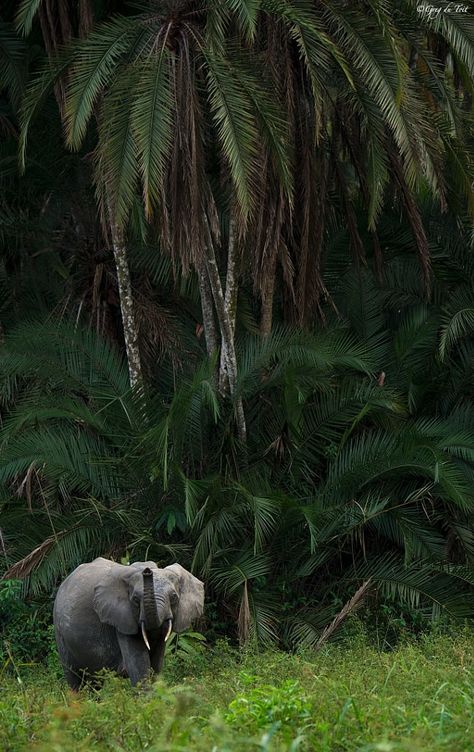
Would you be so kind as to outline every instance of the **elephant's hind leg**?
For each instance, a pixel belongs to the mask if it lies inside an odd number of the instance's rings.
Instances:
[[[84,672],[80,670],[76,670],[69,666],[63,664],[63,669],[65,678],[70,688],[75,691],[79,690],[83,684],[84,678]]]
[[[58,652],[65,678],[70,688],[76,691],[80,689],[84,679],[84,671],[75,667],[75,662],[69,652],[62,635],[59,631],[56,631],[56,639],[58,648]]]

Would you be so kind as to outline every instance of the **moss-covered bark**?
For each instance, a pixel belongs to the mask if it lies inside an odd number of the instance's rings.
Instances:
[[[138,328],[133,301],[131,280],[123,231],[115,224],[111,222],[111,231],[121,310],[124,338],[129,371],[131,388],[143,388],[143,376],[140,356],[138,336]]]

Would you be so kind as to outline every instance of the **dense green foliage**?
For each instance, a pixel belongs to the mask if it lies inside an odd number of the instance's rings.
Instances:
[[[4,752],[90,750],[164,751],[205,750],[225,751],[260,750],[275,752],[316,749],[325,752],[414,752],[423,750],[453,752],[470,752],[473,744],[473,682],[474,640],[470,631],[455,637],[432,636],[417,643],[406,643],[392,653],[379,653],[360,636],[351,638],[351,644],[334,645],[316,655],[309,653],[293,656],[276,652],[239,656],[221,644],[211,654],[178,661],[169,660],[164,678],[147,691],[135,690],[121,680],[110,676],[101,690],[84,690],[74,697],[57,682],[53,667],[47,671],[17,666],[20,685],[15,677],[3,681],[5,689],[0,700],[0,744]]]
[[[241,448],[233,432],[232,401],[220,399],[213,376],[213,362],[198,353],[178,370],[165,358],[153,381],[156,397],[140,398],[129,391],[126,367],[113,348],[89,330],[67,324],[25,324],[6,337],[2,366],[5,403],[11,407],[3,428],[1,483],[17,491],[4,501],[2,516],[7,542],[14,540],[16,559],[24,557],[12,576],[29,575],[33,591],[50,590],[61,575],[80,562],[106,550],[116,557],[180,558],[205,577],[210,597],[233,608],[243,638],[250,627],[260,639],[314,645],[324,627],[363,580],[372,579],[384,599],[397,599],[421,618],[439,614],[440,609],[467,617],[473,609],[464,595],[473,549],[471,528],[474,440],[470,426],[473,408],[467,392],[472,381],[470,333],[455,331],[455,301],[467,287],[463,256],[457,263],[454,250],[435,257],[436,295],[451,293],[450,307],[424,301],[421,283],[409,275],[411,256],[399,254],[387,265],[385,285],[376,284],[372,274],[348,267],[332,293],[341,315],[312,334],[279,329],[268,339],[244,335],[239,346],[239,392],[247,415],[248,447]],[[440,342],[450,341],[449,362],[440,354]]]
[[[50,0],[7,2],[0,15],[0,411],[0,538],[1,568],[0,613],[5,634],[15,636],[21,619],[42,624],[57,583],[76,565],[99,554],[122,560],[152,558],[163,565],[178,560],[206,581],[208,605],[202,631],[288,647],[318,647],[364,598],[374,615],[385,607],[417,629],[440,617],[472,617],[474,472],[473,393],[474,317],[472,114],[474,23],[471,13],[445,12],[433,19],[410,1],[279,0],[142,3]],[[9,609],[20,589],[35,605]]]

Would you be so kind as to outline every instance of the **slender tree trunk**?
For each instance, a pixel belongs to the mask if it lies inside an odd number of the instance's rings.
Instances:
[[[229,226],[229,234],[228,253],[224,305],[228,316],[232,335],[232,341],[235,341],[236,313],[237,309],[238,287],[237,260],[238,254],[234,231],[234,224],[231,218]],[[229,380],[226,363],[226,348],[223,344],[221,351],[219,374],[219,388],[223,392],[228,388]]]
[[[231,395],[235,394],[237,383],[237,362],[235,350],[233,326],[227,309],[225,305],[225,300],[214,250],[211,234],[208,227],[208,241],[206,245],[206,263],[210,285],[212,292],[221,333],[221,339]],[[236,413],[238,436],[244,445],[246,442],[246,424],[242,401],[240,397],[236,402]]]
[[[134,308],[130,273],[123,231],[110,219],[110,227],[118,284],[122,321],[131,388],[143,388],[143,377],[138,340],[138,328]]]
[[[208,356],[210,357],[218,350],[218,338],[215,324],[213,300],[207,272],[206,266],[204,262],[198,270],[201,303],[204,331]]]

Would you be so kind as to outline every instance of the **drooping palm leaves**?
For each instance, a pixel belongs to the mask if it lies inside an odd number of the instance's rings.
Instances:
[[[237,221],[242,247],[252,259],[255,289],[262,298],[262,333],[270,332],[274,299],[281,265],[287,317],[302,324],[321,314],[327,292],[322,275],[331,222],[347,224],[353,254],[361,261],[365,254],[360,222],[370,229],[381,260],[382,247],[376,233],[377,219],[393,191],[408,220],[420,258],[426,291],[430,286],[430,251],[417,203],[417,191],[429,188],[443,210],[453,193],[444,176],[446,166],[458,173],[457,189],[472,203],[472,169],[464,147],[468,122],[469,77],[472,72],[473,28],[467,14],[455,13],[436,23],[408,1],[395,9],[378,0],[369,4],[302,2],[209,3],[202,8],[192,1],[155,8],[146,6],[136,15],[118,16],[99,25],[83,40],[73,45],[57,72],[69,71],[64,114],[69,146],[79,148],[92,117],[99,122],[96,179],[104,216],[112,215],[117,237],[114,248],[125,248],[121,235],[140,191],[148,219],[179,265],[198,267],[208,339],[214,341],[213,306],[206,296],[205,276],[209,276],[223,349],[219,382],[224,385],[223,368],[234,391],[235,352],[232,319],[222,302],[235,299],[240,273],[232,274],[222,292],[210,267],[234,268],[234,244],[221,229]],[[25,109],[25,129],[43,89],[54,81],[47,72],[33,87]],[[25,1],[20,10],[20,24],[28,29],[39,4]],[[265,71],[264,86],[256,79],[255,68]],[[357,191],[360,195],[361,219],[354,204]]]

